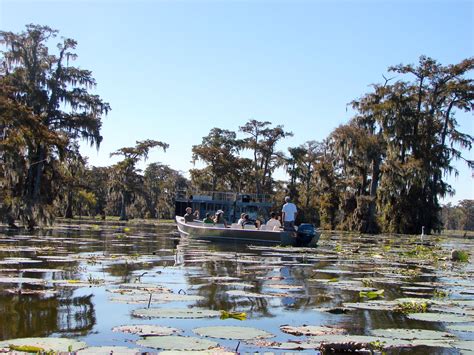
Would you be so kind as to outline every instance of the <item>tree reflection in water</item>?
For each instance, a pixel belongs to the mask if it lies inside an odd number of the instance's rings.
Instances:
[[[14,338],[47,336],[53,333],[58,333],[67,334],[71,336],[83,336],[88,334],[92,329],[96,323],[94,307],[92,301],[93,295],[74,297],[67,295],[62,297],[58,296],[46,298],[35,295],[13,295],[0,298],[0,312],[2,319],[0,323],[0,340]]]

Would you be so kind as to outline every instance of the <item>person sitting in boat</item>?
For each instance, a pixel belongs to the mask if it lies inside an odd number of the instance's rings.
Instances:
[[[225,227],[227,227],[227,222],[224,217],[224,213],[222,210],[218,210],[215,215],[214,219],[214,223],[217,225],[222,225]]]
[[[267,222],[266,224],[267,230],[273,230],[281,228],[281,224],[276,213],[275,212],[271,212],[270,217],[271,217]]]
[[[192,208],[191,207],[187,207],[186,209],[186,213],[184,216],[185,223],[193,222],[194,220],[199,218],[199,211],[196,210],[193,214],[192,212]]]
[[[248,214],[245,214],[243,219],[241,223],[239,223],[243,226],[242,227],[246,225],[255,225],[255,222],[251,220],[250,219]]]
[[[241,213],[241,216],[237,223],[237,224],[242,225],[243,225],[244,220],[245,222],[245,217],[246,213]]]
[[[210,213],[206,213],[206,216],[204,220],[203,219],[203,223],[208,224],[214,224],[214,220],[210,217]]]

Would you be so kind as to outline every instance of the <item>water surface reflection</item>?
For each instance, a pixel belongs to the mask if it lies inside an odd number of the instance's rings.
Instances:
[[[369,334],[373,328],[411,328],[446,330],[446,323],[411,320],[403,313],[384,310],[348,309],[346,305],[364,302],[359,292],[368,289],[384,289],[384,300],[390,301],[404,297],[433,299],[435,291],[445,290],[450,300],[472,301],[474,292],[472,264],[455,264],[443,259],[454,246],[474,252],[471,240],[433,240],[440,248],[431,248],[437,255],[428,261],[409,251],[420,244],[412,238],[396,236],[370,237],[323,235],[319,247],[312,250],[277,249],[266,246],[249,246],[237,243],[219,244],[190,239],[180,239],[173,225],[151,225],[129,226],[84,221],[74,224],[63,223],[53,228],[29,235],[5,229],[0,233],[0,340],[23,337],[65,336],[78,338],[90,345],[116,345],[134,347],[139,336],[112,332],[114,326],[137,324],[150,324],[172,326],[183,330],[183,335],[194,336],[193,328],[214,325],[232,325],[256,327],[274,334],[273,342],[301,341],[307,338],[283,333],[279,327],[286,324],[297,326],[305,324],[342,328],[351,334]],[[183,307],[247,313],[247,321],[217,319],[136,318],[131,314],[134,310],[147,307],[173,308]],[[266,347],[241,343],[239,351],[276,351]],[[474,340],[471,332],[453,332],[461,340]],[[457,353],[456,349],[429,348],[430,353]],[[220,339],[219,344],[234,350],[236,341]],[[162,296],[164,292],[173,295],[197,296],[186,300],[176,297]],[[418,348],[403,351],[411,353],[425,353],[427,348]],[[141,285],[147,294],[130,292]],[[474,307],[463,307],[465,314],[474,314]]]

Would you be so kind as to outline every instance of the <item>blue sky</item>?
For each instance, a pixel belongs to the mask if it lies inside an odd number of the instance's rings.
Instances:
[[[76,65],[92,70],[98,84],[96,92],[112,106],[112,111],[103,121],[103,142],[99,151],[83,146],[82,151],[93,165],[109,165],[117,160],[108,154],[121,147],[134,145],[136,140],[155,139],[170,143],[169,151],[153,151],[146,163],[158,161],[185,172],[191,167],[191,149],[214,127],[236,130],[251,118],[280,124],[294,133],[294,137],[286,139],[279,147],[281,151],[309,140],[323,140],[335,127],[348,121],[352,115],[346,104],[371,90],[369,84],[381,82],[388,66],[403,63],[415,63],[421,54],[433,57],[443,64],[452,64],[474,55],[474,1],[437,1],[408,0],[394,1],[272,1],[268,0],[224,1],[122,1],[80,1],[64,0],[42,1],[0,0],[0,29],[18,32],[28,23],[44,24],[61,31],[59,35],[76,39],[78,43]],[[467,198],[474,199],[472,172],[461,164],[456,164],[461,176],[447,179],[458,192],[451,201]],[[462,132],[474,134],[472,114],[458,115]],[[465,155],[474,160],[473,152]]]

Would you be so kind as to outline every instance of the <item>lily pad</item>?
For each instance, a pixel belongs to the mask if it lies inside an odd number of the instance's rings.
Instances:
[[[207,350],[218,347],[218,343],[210,340],[197,338],[193,337],[175,336],[153,336],[151,337],[146,337],[138,341],[137,340],[137,344],[145,347],[149,347],[158,349],[171,350],[191,351],[200,350]]]
[[[460,325],[456,324],[458,325],[451,325],[447,327],[450,330],[462,332],[469,332],[474,333],[474,325]]]
[[[125,283],[118,286],[120,287],[118,288],[128,290],[126,289],[139,290],[150,292],[172,292],[172,290],[163,285],[147,283]],[[120,293],[120,290],[116,291]]]
[[[287,325],[283,325],[279,327],[282,332],[298,336],[304,335],[307,336],[313,336],[333,334],[343,334],[347,332],[344,329],[321,326],[317,326],[305,325],[296,327]]]
[[[269,338],[274,336],[274,335],[265,331],[255,328],[249,327],[227,326],[211,326],[209,327],[202,327],[194,329],[193,332],[201,336],[217,338],[225,339],[238,340],[245,340],[256,339]]]
[[[394,301],[372,300],[373,301],[365,302],[347,303],[343,303],[344,308],[351,308],[368,310],[372,310],[393,311],[397,307],[398,303]]]
[[[454,338],[454,335],[444,332],[431,330],[415,329],[375,329],[370,331],[371,334],[378,337],[404,339],[408,340],[421,339],[428,340],[426,339],[435,340],[444,340],[448,338]]]
[[[231,296],[241,297],[260,298],[276,297],[276,296],[269,294],[265,294],[249,292],[242,290],[229,290],[225,293]]]
[[[88,347],[86,343],[72,339],[60,338],[55,338],[52,337],[48,338],[22,338],[12,339],[0,342],[0,348],[7,348],[11,345],[18,346],[30,346],[43,349],[46,351],[62,352],[75,351]]]
[[[451,348],[452,341],[448,341],[436,339],[435,340],[429,339],[423,339],[411,340],[395,338],[387,338],[374,336],[352,335],[328,335],[324,336],[309,337],[309,341],[314,344],[315,342],[318,348],[321,343],[348,344],[346,343],[364,344],[379,343],[384,349],[393,348],[401,348],[417,346],[438,347]]]
[[[232,351],[228,351],[223,348],[214,348],[210,350],[182,351],[172,350],[168,350],[162,351],[161,350],[160,355],[235,355],[236,353]]]
[[[454,314],[438,313],[411,313],[406,316],[410,319],[424,321],[435,322],[458,323],[470,322],[474,322],[474,317],[458,315]]]
[[[146,336],[150,335],[157,336],[162,336],[173,335],[181,331],[180,329],[165,326],[147,325],[130,325],[126,326],[119,326],[112,329],[113,332],[121,332],[134,334],[142,336]]]
[[[138,309],[133,311],[132,315],[136,317],[147,318],[147,317],[154,318],[188,318],[192,319],[197,318],[206,318],[219,317],[222,313],[218,311],[196,308],[189,309],[187,308],[146,308],[144,309]]]
[[[467,340],[465,341],[458,341],[452,345],[458,349],[474,352],[474,341],[472,340]],[[464,355],[464,352],[463,353]]]
[[[134,349],[121,346],[98,346],[94,347],[90,347],[78,351],[74,354],[83,355],[101,355],[99,354],[106,355],[114,354],[127,355],[134,355],[141,352],[140,351],[139,349],[135,348]]]

